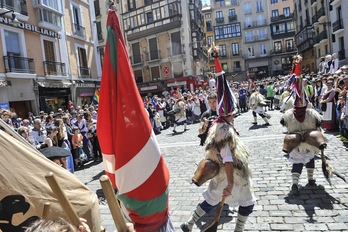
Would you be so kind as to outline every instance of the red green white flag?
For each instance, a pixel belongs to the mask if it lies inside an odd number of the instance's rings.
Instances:
[[[137,232],[145,231],[152,232],[158,230],[168,219],[168,194],[169,172],[165,164],[147,114],[137,88],[121,30],[120,29],[118,18],[114,11],[109,10],[107,22],[107,40],[104,58],[98,110],[98,136],[103,156],[105,171],[111,180],[114,188],[118,190],[118,197],[120,200],[126,217],[134,223]]]

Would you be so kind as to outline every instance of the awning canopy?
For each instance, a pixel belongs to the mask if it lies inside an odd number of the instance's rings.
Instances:
[[[36,81],[39,86],[46,88],[71,88],[69,87],[73,84],[71,82],[65,81]]]

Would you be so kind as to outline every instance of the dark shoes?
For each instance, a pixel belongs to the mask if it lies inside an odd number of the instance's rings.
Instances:
[[[270,123],[265,123],[264,126],[270,126]]]
[[[308,184],[311,186],[315,186],[316,184],[316,180],[312,179],[314,180],[308,180]]]
[[[291,193],[295,196],[299,196],[300,194],[299,188],[297,184],[293,184],[291,188]]]
[[[190,232],[190,229],[188,227],[186,223],[184,223],[180,225],[180,229],[181,228],[183,232]]]
[[[173,133],[177,133],[177,131],[175,130],[173,130]]]

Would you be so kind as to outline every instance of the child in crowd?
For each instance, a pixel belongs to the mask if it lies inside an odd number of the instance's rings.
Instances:
[[[78,128],[79,127],[74,126],[73,129],[74,136],[73,134],[72,138],[73,152],[72,152],[74,160],[75,166],[75,168],[78,168],[79,162],[79,154],[80,154],[79,150],[82,149],[83,143],[83,137]],[[83,164],[82,162],[81,167]]]

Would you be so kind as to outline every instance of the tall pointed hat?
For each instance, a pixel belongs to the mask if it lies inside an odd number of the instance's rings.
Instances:
[[[225,116],[233,114],[237,111],[235,94],[232,91],[227,80],[226,81],[225,73],[222,68],[220,61],[219,63],[217,47],[213,44],[211,48],[210,48],[208,52],[214,57],[215,63],[215,68],[216,72],[215,75],[217,79],[217,87],[216,85],[217,95],[218,100],[217,111],[218,115],[223,116]]]

